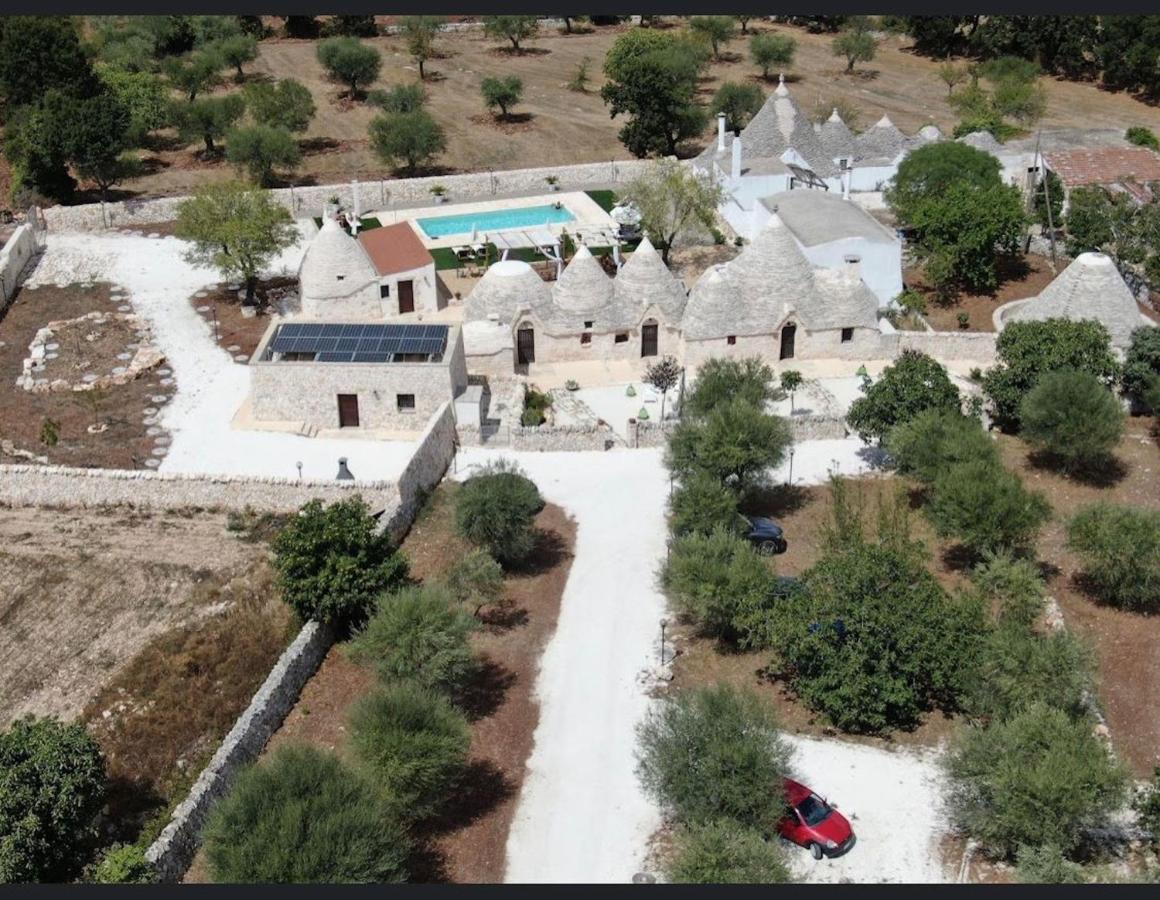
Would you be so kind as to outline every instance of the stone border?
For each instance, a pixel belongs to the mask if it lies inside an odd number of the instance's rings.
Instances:
[[[155,866],[161,881],[171,883],[180,881],[191,863],[201,842],[201,832],[215,803],[227,793],[238,773],[258,756],[296,702],[304,685],[317,669],[333,642],[331,629],[311,620],[300,631],[296,638],[282,654],[246,709],[237,720],[183,802],[175,810],[169,823],[145,853],[146,859]]]
[[[51,321],[37,331],[29,347],[29,356],[23,362],[23,371],[16,381],[17,386],[33,392],[84,391],[101,390],[128,384],[142,374],[158,367],[165,361],[164,355],[152,345],[152,330],[145,318],[135,313],[106,313],[95,311],[71,319]],[[80,326],[89,321],[94,327],[105,324],[110,318],[124,323],[134,330],[139,345],[123,371],[94,377],[94,381],[71,382],[64,378],[48,379],[37,377],[45,372],[45,363],[50,357],[47,346],[62,328]]]
[[[29,210],[27,221],[16,229],[0,251],[0,312],[4,311],[14,296],[25,274],[29,271],[34,260],[44,248],[44,232],[41,226],[39,211],[34,207]]]

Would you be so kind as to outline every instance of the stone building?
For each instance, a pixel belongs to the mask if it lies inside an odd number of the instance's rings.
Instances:
[[[354,429],[392,431],[420,431],[440,405],[460,395],[467,386],[467,370],[460,327],[453,325],[297,322],[274,321],[268,329],[248,366],[251,378],[251,415],[256,422],[279,425],[310,434],[329,429]]]
[[[375,268],[378,276],[379,294],[384,316],[402,315],[413,312],[434,313],[441,307],[434,259],[409,223],[404,222],[360,232],[358,242]]]

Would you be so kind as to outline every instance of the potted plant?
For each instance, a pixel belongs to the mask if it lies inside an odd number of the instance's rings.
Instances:
[[[437,204],[442,204],[446,202],[446,195],[447,191],[446,187],[440,184],[436,184],[431,187],[430,190],[434,198],[434,202]]]
[[[570,379],[565,382],[565,387],[568,391],[573,392],[578,391],[580,387],[579,383],[575,379]]]
[[[963,311],[958,313],[956,317],[958,325],[960,329],[966,329],[969,327],[970,319],[969,312]]]
[[[557,175],[548,175],[545,179],[550,191],[558,191],[559,179]]]
[[[331,218],[336,217],[341,208],[340,198],[336,195],[331,195],[326,202],[325,209],[326,216]]]

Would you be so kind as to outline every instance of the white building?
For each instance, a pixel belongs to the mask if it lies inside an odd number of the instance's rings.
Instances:
[[[441,307],[434,259],[409,223],[405,222],[359,232],[358,242],[375,268],[378,278],[380,299],[384,316],[402,315],[413,312],[434,313]]]

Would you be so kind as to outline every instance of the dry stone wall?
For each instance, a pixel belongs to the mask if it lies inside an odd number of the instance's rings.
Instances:
[[[433,204],[431,188],[438,184],[444,186],[449,203],[472,201],[498,196],[544,193],[548,191],[547,176],[557,176],[562,191],[618,185],[634,180],[656,163],[645,160],[622,161],[407,179],[386,179],[358,182],[358,208],[364,212],[377,209],[425,206]],[[47,227],[54,231],[89,231],[155,224],[174,220],[183,197],[166,197],[101,204],[50,207],[43,212]],[[355,187],[350,183],[274,189],[269,194],[297,217],[318,217],[331,197],[337,196],[344,207],[355,207]]]
[[[38,226],[37,211],[32,209],[29,216],[29,221],[17,228],[0,251],[0,312],[6,309],[20,284],[24,273],[33,259],[43,248],[43,230]]]
[[[450,465],[457,451],[458,441],[452,405],[446,401],[432,417],[420,438],[415,452],[399,477],[397,485],[397,505],[382,520],[387,531],[397,541],[401,541],[428,493],[440,481]]]
[[[536,427],[513,425],[510,429],[510,446],[512,450],[539,451],[604,451],[624,443],[610,426],[604,425],[543,425]]]

